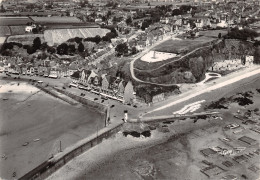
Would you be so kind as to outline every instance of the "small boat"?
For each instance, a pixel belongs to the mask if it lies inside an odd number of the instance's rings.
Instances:
[[[23,146],[27,146],[29,143],[30,142],[25,142],[23,145]]]
[[[8,98],[3,98],[3,100],[8,100]]]
[[[40,140],[41,139],[35,139],[32,141],[36,142]]]

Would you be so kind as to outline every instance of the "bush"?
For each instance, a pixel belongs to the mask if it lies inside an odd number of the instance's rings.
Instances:
[[[57,47],[57,53],[60,55],[67,55],[68,53],[68,45],[65,43],[63,43]]]
[[[78,47],[78,51],[80,52],[84,52],[85,47],[84,46],[81,42]]]
[[[253,39],[258,36],[257,32],[251,29],[247,28],[240,30],[236,27],[236,28],[231,29],[230,33],[229,31],[228,33],[225,37],[225,38],[230,39],[234,39],[247,40],[249,38]]]
[[[256,47],[258,48],[255,48],[254,57],[254,63],[256,64],[260,64],[260,47]]]
[[[33,48],[37,50],[38,49],[40,49],[41,45],[41,39],[38,37],[36,37],[33,41]]]
[[[29,46],[27,49],[27,52],[28,54],[32,54],[36,52],[36,49],[33,47]]]

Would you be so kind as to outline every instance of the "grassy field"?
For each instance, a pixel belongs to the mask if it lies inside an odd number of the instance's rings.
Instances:
[[[217,38],[202,36],[194,39],[190,39],[176,40],[171,39],[153,48],[153,50],[162,52],[175,53],[175,54],[186,53],[195,49],[203,46],[215,40]]]
[[[206,37],[218,38],[219,33],[221,33],[222,36],[227,34],[227,30],[211,30],[207,31],[202,31],[201,30],[200,35],[202,35]]]
[[[192,39],[188,39],[176,40],[170,39],[152,49],[156,51],[157,51],[173,53],[179,54],[181,53],[190,51],[194,49],[205,45],[217,39],[218,38],[218,34],[221,33],[222,36],[228,33],[227,32],[226,30],[211,30],[209,31],[201,31],[199,34],[200,36],[196,38]]]
[[[11,34],[10,30],[8,26],[0,26],[0,36],[4,36],[11,35]]]

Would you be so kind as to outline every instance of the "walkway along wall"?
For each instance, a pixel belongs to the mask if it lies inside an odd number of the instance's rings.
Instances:
[[[96,135],[96,133],[91,136],[76,143],[74,146],[64,150],[64,151],[59,154],[55,155],[53,159],[46,161],[37,167],[20,178],[18,179],[23,180],[41,180],[46,178],[63,166],[68,162],[77,156],[78,156],[86,151],[102,142],[105,139],[109,138],[120,130],[123,124],[123,122],[122,122],[118,124],[112,124],[108,127],[106,127],[102,129]]]
[[[54,86],[54,89],[60,93],[64,94],[77,101],[83,104],[88,106],[89,107],[99,110],[103,112],[106,112],[107,106],[103,104],[88,98],[89,97],[82,97],[69,92],[62,89],[56,88]]]

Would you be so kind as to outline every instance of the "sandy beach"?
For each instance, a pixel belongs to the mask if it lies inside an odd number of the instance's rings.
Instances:
[[[1,80],[0,89],[0,154],[2,158],[0,160],[0,178],[7,179],[12,179],[13,172],[16,172],[16,178],[20,177],[40,164],[49,158],[53,154],[60,152],[60,141],[61,143],[61,150],[84,138],[100,129],[104,127],[104,115],[94,110],[79,104],[75,105],[71,105],[59,99],[53,97],[41,91],[37,88],[23,81],[15,81]]]

